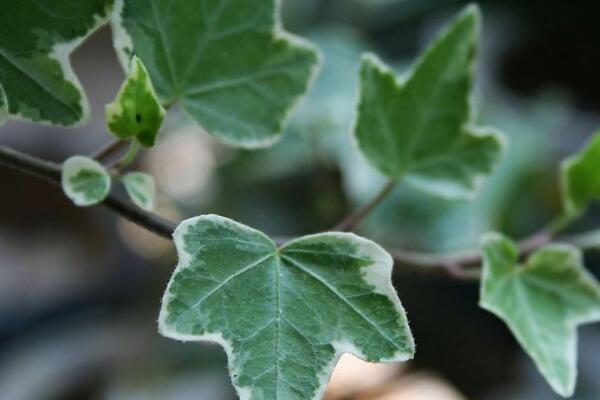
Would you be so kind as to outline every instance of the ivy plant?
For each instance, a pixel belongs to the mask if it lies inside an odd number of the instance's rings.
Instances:
[[[151,174],[130,169],[140,152],[159,145],[163,119],[170,108],[179,107],[207,132],[230,146],[249,148],[269,146],[280,138],[294,105],[307,93],[320,65],[319,51],[311,44],[282,30],[277,0],[91,0],[45,2],[25,0],[6,3],[0,17],[0,122],[15,117],[37,123],[70,126],[83,122],[87,114],[86,97],[70,67],[68,57],[72,50],[103,23],[110,23],[117,52],[126,76],[113,102],[106,106],[106,125],[114,141],[91,156],[74,155],[59,165],[0,145],[0,163],[58,185],[76,206],[103,205],[162,237],[172,238],[179,259],[163,297],[157,330],[165,337],[183,341],[209,341],[219,343],[227,354],[231,380],[241,399],[321,399],[334,366],[342,353],[352,353],[371,362],[403,362],[415,356],[415,346],[405,310],[392,283],[392,268],[412,263],[419,270],[438,271],[457,279],[480,279],[482,308],[501,318],[551,386],[559,395],[570,396],[576,387],[576,326],[600,320],[600,285],[583,266],[582,253],[590,243],[561,235],[562,230],[586,212],[589,204],[600,196],[600,132],[577,154],[563,161],[560,180],[564,209],[557,219],[535,236],[516,242],[497,232],[483,236],[480,251],[449,255],[433,255],[383,247],[354,233],[364,219],[402,183],[435,197],[466,200],[475,197],[486,177],[493,173],[507,148],[504,136],[496,128],[479,125],[475,110],[474,90],[481,24],[479,7],[472,5],[460,12],[425,50],[408,73],[400,78],[374,54],[365,54],[357,73],[359,85],[352,136],[358,151],[389,183],[372,199],[329,231],[290,239],[276,238],[222,216],[202,214],[176,223],[153,214],[158,190]],[[112,190],[119,185],[128,196],[128,201]]]

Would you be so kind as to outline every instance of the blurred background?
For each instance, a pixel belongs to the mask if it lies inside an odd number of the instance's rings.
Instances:
[[[77,209],[55,187],[0,167],[3,189],[0,205],[0,400],[140,399],[215,400],[236,398],[227,375],[224,351],[211,344],[181,344],[159,336],[156,327],[160,298],[176,262],[173,245],[132,225],[101,208]],[[291,121],[284,138],[271,149],[252,152],[234,150],[218,143],[176,110],[170,113],[158,146],[141,157],[137,166],[154,174],[161,192],[159,213],[175,220],[206,213],[218,213],[275,235],[291,236],[325,230],[376,192],[384,182],[356,153],[348,138],[356,100],[358,63],[362,52],[373,51],[402,73],[444,24],[466,3],[454,0],[283,0],[285,27],[312,40],[324,51],[325,65],[318,81]],[[480,2],[485,19],[478,87],[479,122],[497,126],[511,138],[510,152],[474,202],[443,202],[401,186],[360,229],[361,234],[383,243],[421,251],[440,252],[476,248],[480,233],[497,229],[518,238],[529,235],[559,212],[558,165],[561,159],[579,148],[600,124],[600,37],[597,18],[600,3],[590,1],[488,0]],[[349,356],[342,357],[327,393],[327,399],[430,400],[556,399],[502,322],[478,307],[478,284],[416,274],[397,266],[393,282],[407,311],[417,344],[416,360],[399,365],[368,364]],[[82,129],[68,130],[11,122],[0,128],[0,143],[58,162],[73,154],[89,154],[110,140],[104,126],[103,105],[113,100],[123,78],[111,44],[110,29],[103,28],[73,54],[74,66],[92,102],[92,122]],[[600,325],[579,329],[579,375],[576,399],[600,399]],[[600,209],[594,209],[571,230],[578,231],[600,225]],[[599,275],[600,256],[586,254],[587,268]]]

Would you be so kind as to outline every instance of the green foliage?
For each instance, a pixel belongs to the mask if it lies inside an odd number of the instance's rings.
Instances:
[[[413,186],[436,195],[449,198],[471,197],[476,193],[483,176],[489,173],[500,158],[503,145],[503,136],[494,129],[475,126],[472,108],[472,95],[480,20],[479,9],[470,5],[428,49],[409,75],[401,81],[373,55],[364,56],[361,68],[361,88],[357,119],[354,133],[360,150],[374,167],[391,179],[403,179]]]
[[[106,118],[109,131],[119,139],[124,139],[136,138],[143,147],[154,147],[158,133],[164,119],[165,112],[158,100],[146,69],[140,59],[135,56],[131,60],[129,73],[114,102],[106,106]]]
[[[111,183],[111,177],[102,165],[92,159],[81,156],[75,156],[66,160],[63,165],[62,172],[62,188],[66,195],[78,206],[88,206],[96,204],[104,200],[110,191]]]
[[[163,335],[180,340],[208,340],[220,343],[228,353],[230,373],[239,395],[244,399],[320,399],[337,358],[344,352],[351,352],[369,361],[402,361],[413,357],[414,345],[404,311],[391,284],[392,258],[374,242],[346,233],[326,233],[299,238],[279,248],[261,232],[221,217],[210,215],[184,221],[175,232],[174,238],[179,257],[179,263],[165,293],[158,327]]]
[[[481,306],[500,317],[508,326],[524,349],[533,359],[536,365],[555,391],[563,396],[573,395],[576,377],[576,329],[579,324],[600,321],[600,287],[594,279],[583,267],[580,251],[572,246],[562,245],[548,246],[532,254],[523,266],[518,263],[519,252],[516,245],[509,239],[497,234],[489,234],[483,238],[484,269],[481,287]]]
[[[139,207],[145,210],[150,211],[154,209],[156,204],[156,190],[154,178],[149,174],[138,172],[130,172],[125,175],[122,180],[130,199]]]
[[[2,115],[43,123],[70,126],[80,123],[88,116],[88,103],[79,83],[72,70],[68,58],[72,50],[95,30],[106,18],[111,1],[105,0],[59,0],[42,2],[31,0],[3,1],[0,16],[0,92],[4,91],[5,99],[0,98],[0,124],[3,120]]]
[[[563,162],[561,170],[563,206],[567,214],[575,216],[584,212],[590,202],[600,198],[600,132],[599,130],[581,152],[569,158]]]
[[[236,146],[249,147],[267,146],[279,138],[290,110],[306,91],[318,63],[318,55],[314,47],[281,31],[276,0],[226,0],[212,1],[182,0],[174,2],[167,0],[116,0],[113,27],[116,32],[115,45],[123,62],[133,54],[138,55],[147,67],[160,99],[166,104],[177,103],[210,133]]]

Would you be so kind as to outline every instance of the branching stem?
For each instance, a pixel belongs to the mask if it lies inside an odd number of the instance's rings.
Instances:
[[[44,180],[56,186],[60,186],[61,174],[61,167],[59,164],[37,158],[11,149],[4,146],[0,146],[0,164],[27,174]],[[152,213],[146,212],[130,203],[123,201],[112,193],[100,204],[134,223],[160,236],[170,239],[177,224]]]
[[[476,250],[450,254],[434,254],[409,251],[401,249],[387,248],[399,266],[421,272],[449,276],[454,279],[463,280],[478,280],[480,276],[481,252]],[[59,164],[37,158],[0,145],[0,164],[46,181],[56,186],[60,186],[61,174],[61,168]],[[175,222],[167,220],[155,214],[144,211],[133,205],[118,198],[114,194],[110,194],[102,205],[143,228],[169,240],[177,225]],[[559,231],[568,223],[559,218],[559,223],[554,223],[525,239],[519,242],[520,255],[524,256],[552,242],[555,238],[561,242],[571,244],[583,249],[595,247],[597,243],[596,238],[600,236],[600,231],[593,231],[569,237],[555,237]],[[350,230],[354,228],[388,196],[396,185],[393,181],[386,185],[374,199],[338,225],[340,230]],[[280,245],[290,240],[290,238],[275,238],[275,242]]]

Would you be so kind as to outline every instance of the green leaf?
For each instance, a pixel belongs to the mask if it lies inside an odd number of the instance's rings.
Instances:
[[[581,152],[563,161],[561,168],[563,206],[567,215],[577,215],[583,213],[587,207],[589,203],[600,198],[600,131],[599,129]]]
[[[281,136],[285,121],[292,108],[306,91],[318,65],[318,53],[311,45],[282,31],[279,20],[278,0],[207,0],[203,1],[191,0],[116,0],[113,21],[115,45],[123,63],[133,54],[138,55],[147,67],[160,99],[165,104],[177,103],[210,133],[233,145],[251,148],[270,145]]]
[[[501,318],[508,326],[526,352],[532,357],[537,367],[555,391],[563,396],[569,396],[573,394],[576,378],[576,346],[577,340],[576,329],[578,325],[591,322],[600,321],[600,287],[591,275],[584,269],[580,252],[577,248],[565,245],[550,245],[532,254],[523,266],[518,263],[519,252],[514,242],[498,234],[487,234],[482,241],[484,259],[483,274],[481,290],[481,306]]]
[[[391,283],[392,258],[374,242],[346,233],[326,233],[303,237],[279,248],[263,233],[219,216],[209,215],[184,221],[175,232],[174,237],[179,257],[179,263],[165,293],[159,320],[159,330],[164,336],[185,341],[209,340],[221,344],[228,354],[230,375],[240,397],[244,399],[265,399],[293,400],[320,399],[336,361],[343,352],[350,352],[370,361],[403,361],[413,357],[414,345],[404,311]]]
[[[156,190],[154,178],[151,175],[139,172],[129,172],[123,178],[123,183],[130,198],[136,205],[145,210],[150,211],[155,208],[156,199]]]
[[[114,102],[106,106],[106,118],[109,131],[117,138],[123,140],[135,138],[145,147],[151,147],[155,145],[157,136],[164,119],[165,111],[160,104],[147,71],[139,57],[134,56],[131,60],[129,73]]]
[[[61,182],[63,190],[68,197],[78,206],[88,206],[96,204],[104,200],[107,196],[110,190],[111,184],[111,177],[102,165],[92,159],[81,156],[75,156],[66,160],[63,165]]]
[[[110,0],[57,0],[53,1],[20,0],[3,2],[0,14],[0,91],[4,90],[6,102],[0,100],[0,124],[2,120],[1,114],[7,114],[11,117],[41,123],[71,126],[81,123],[88,117],[88,101],[69,63],[69,55],[74,49],[105,21],[111,4]]]
[[[474,126],[474,113],[472,109],[472,96],[480,21],[480,13],[476,7],[470,5],[429,48],[404,80],[397,79],[394,73],[373,55],[364,55],[360,73],[361,87],[357,117],[354,132],[359,148],[369,162],[382,173],[392,179],[403,179],[416,188],[445,198],[469,198],[475,195],[484,176],[490,173],[501,156],[504,138],[496,129]]]

